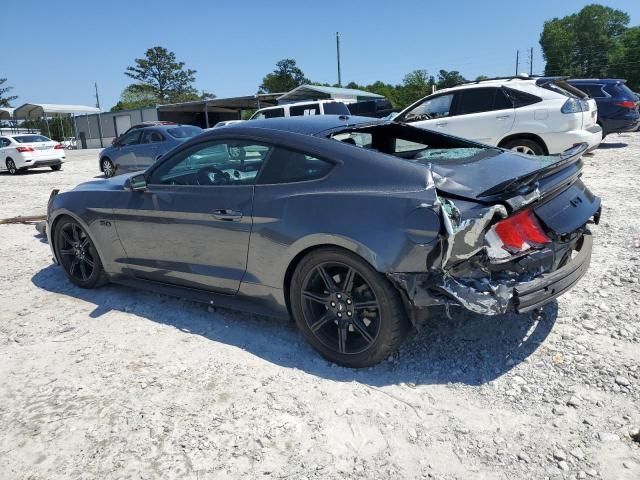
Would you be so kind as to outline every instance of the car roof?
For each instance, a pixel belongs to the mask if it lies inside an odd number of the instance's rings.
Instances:
[[[381,124],[387,122],[369,117],[365,117],[344,115],[313,115],[309,116],[281,117],[268,119],[252,120],[236,124],[230,127],[227,132],[251,129],[263,129],[287,131],[294,133],[310,135],[316,135],[331,130],[338,129],[367,124]]]
[[[611,84],[618,83],[624,83],[627,81],[623,79],[614,79],[610,78],[604,79],[592,78],[590,79],[570,79],[566,81],[569,83],[595,83],[593,82],[602,83],[607,83]]]

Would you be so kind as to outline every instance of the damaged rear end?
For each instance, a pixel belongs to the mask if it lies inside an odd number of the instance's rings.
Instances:
[[[430,167],[438,195],[437,203],[442,225],[437,244],[433,251],[425,273],[389,273],[391,280],[403,290],[412,309],[422,309],[437,305],[460,306],[478,314],[497,315],[511,312],[524,313],[540,307],[572,288],[586,272],[590,262],[593,241],[587,224],[599,222],[601,206],[599,198],[591,193],[581,180],[582,162],[580,158],[588,146],[580,143],[559,156],[543,157],[526,156],[495,149],[486,149],[467,158],[439,162],[431,158]]]

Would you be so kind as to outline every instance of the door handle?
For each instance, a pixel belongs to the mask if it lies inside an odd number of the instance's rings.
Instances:
[[[449,123],[447,122],[440,122],[435,124],[437,125],[435,126],[441,127],[445,126]]]
[[[226,221],[239,221],[242,219],[243,215],[241,211],[234,210],[230,209],[217,209],[213,210],[212,214],[216,219]]]
[[[500,120],[509,118],[512,116],[510,115],[499,115],[495,117]]]

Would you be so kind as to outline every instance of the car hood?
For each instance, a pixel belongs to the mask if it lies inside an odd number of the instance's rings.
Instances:
[[[124,189],[124,184],[130,177],[145,172],[142,169],[141,171],[131,172],[113,177],[108,179],[99,179],[82,183],[76,186],[72,191],[116,191]]]
[[[433,158],[429,159],[435,185],[442,192],[469,199],[489,202],[513,195],[517,190],[526,185],[533,184],[544,178],[548,178],[558,171],[567,169],[572,166],[576,170],[576,164],[586,149],[587,144],[578,144],[559,155],[549,156],[540,156],[526,155],[499,149],[478,149],[477,153],[469,157],[455,158]],[[419,159],[419,163],[427,163],[427,159]]]

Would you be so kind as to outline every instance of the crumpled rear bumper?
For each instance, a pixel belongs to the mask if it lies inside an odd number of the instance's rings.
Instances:
[[[514,295],[513,300],[515,310],[519,313],[527,312],[537,308],[551,301],[564,293],[574,286],[586,272],[590,264],[592,249],[592,235],[586,231],[582,238],[582,243],[575,255],[567,264],[555,271],[543,275],[531,281],[517,284],[513,290]]]
[[[588,270],[592,251],[592,234],[586,230],[576,244],[572,258],[556,270],[524,279],[515,278],[508,281],[490,281],[486,279],[468,279],[456,278],[450,275],[389,273],[388,276],[405,295],[408,305],[414,309],[422,309],[438,305],[457,305],[478,314],[489,315],[498,315],[511,312],[525,313],[547,304],[573,287]]]

